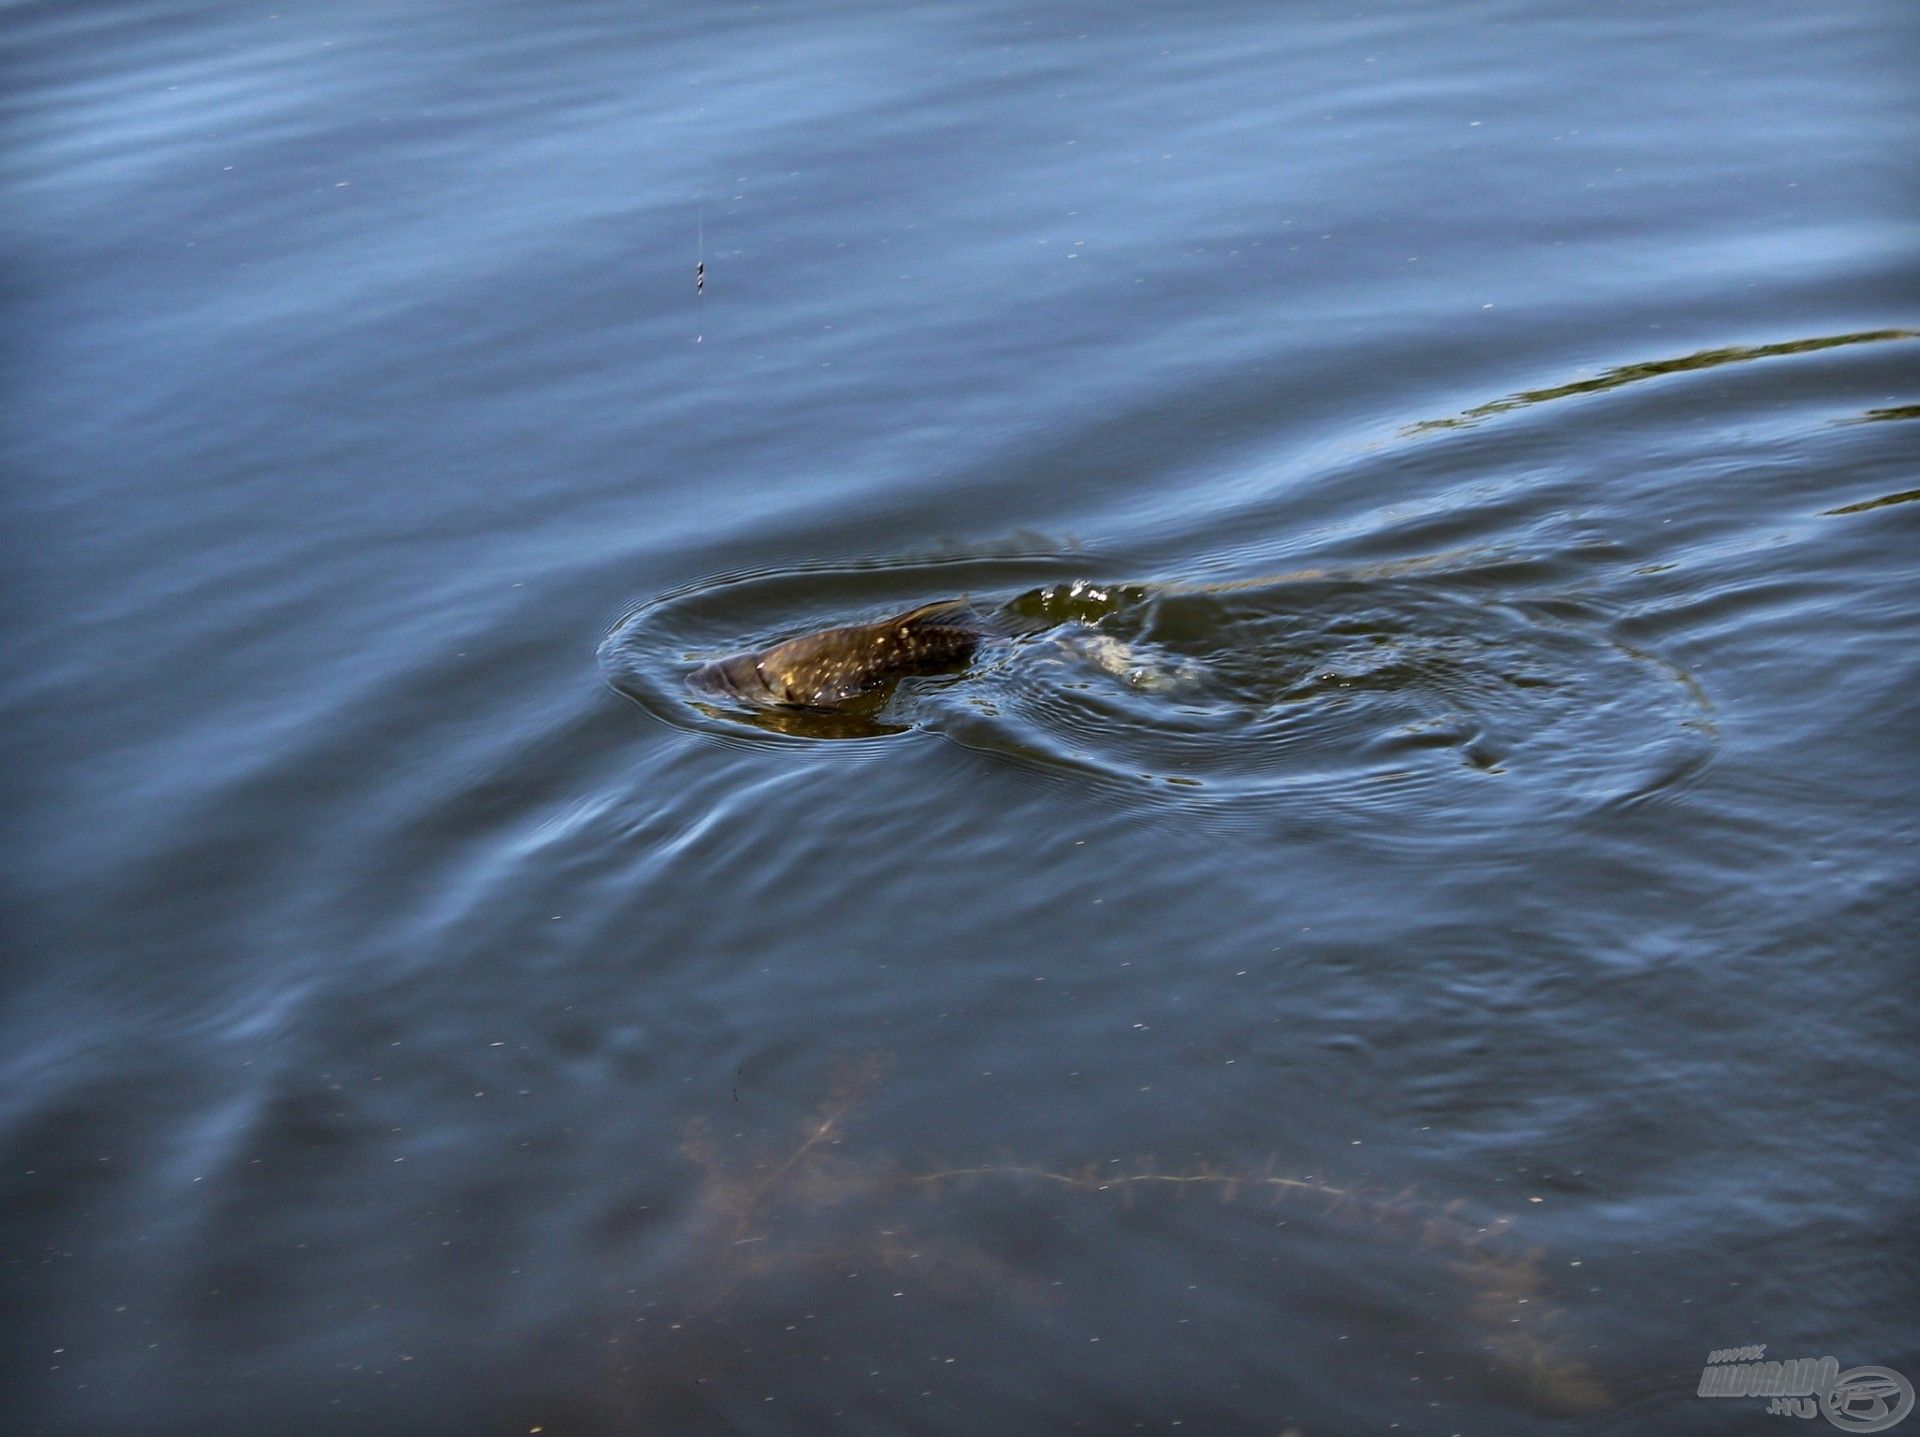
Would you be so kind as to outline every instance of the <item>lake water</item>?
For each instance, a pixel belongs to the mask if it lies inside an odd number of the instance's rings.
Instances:
[[[3,11],[6,964],[0,1034],[0,1385],[9,1431],[152,1433],[1716,1433],[1765,1428],[1764,1400],[1695,1396],[1709,1351],[1739,1345],[1920,1374],[1914,971],[1920,892],[1920,463],[1920,12],[1907,3],[1272,5],[234,5],[41,3]],[[960,673],[914,679],[850,715],[734,714],[683,686],[702,658],[959,594],[1033,622]]]

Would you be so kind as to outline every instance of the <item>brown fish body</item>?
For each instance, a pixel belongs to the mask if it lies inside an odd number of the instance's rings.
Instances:
[[[936,602],[874,623],[831,628],[702,665],[687,680],[696,691],[760,706],[829,708],[905,676],[950,671],[970,660],[989,629],[965,599]]]

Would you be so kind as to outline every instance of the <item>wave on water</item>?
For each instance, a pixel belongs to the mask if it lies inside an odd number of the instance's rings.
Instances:
[[[1503,821],[1510,801],[1588,808],[1666,788],[1700,768],[1711,751],[1715,728],[1706,694],[1682,669],[1618,636],[1612,615],[1590,601],[1502,596],[1462,560],[1440,556],[1398,564],[1304,569],[1262,578],[1203,584],[1063,579],[1008,591],[1007,580],[1045,560],[766,574],[691,589],[636,610],[607,636],[600,654],[608,682],[667,722],[734,742],[880,742],[923,731],[1060,776],[1187,806],[1228,809],[1275,802],[1421,813],[1455,821]],[[903,680],[833,712],[719,708],[685,688],[685,673],[704,660],[835,624],[866,621],[936,596],[963,592],[1012,621],[1017,636],[988,642],[964,674]]]

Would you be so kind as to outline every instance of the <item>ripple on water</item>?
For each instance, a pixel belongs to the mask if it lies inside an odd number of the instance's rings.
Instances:
[[[863,740],[863,750],[918,730],[1120,793],[1192,807],[1232,809],[1263,805],[1382,810],[1427,821],[1502,824],[1526,812],[1586,810],[1663,791],[1701,768],[1715,740],[1709,704],[1696,683],[1674,664],[1616,637],[1611,616],[1584,601],[1505,597],[1466,572],[1436,572],[1327,569],[1227,584],[1116,584],[1076,579],[993,593],[982,575],[956,569],[896,571],[891,599],[841,591],[834,605],[830,574],[768,575],[693,590],[639,610],[607,637],[601,656],[610,681],[666,721],[737,741]],[[703,660],[835,623],[874,618],[925,599],[963,591],[1036,630],[987,644],[964,676],[909,680],[840,714],[716,710],[685,689],[685,672]]]

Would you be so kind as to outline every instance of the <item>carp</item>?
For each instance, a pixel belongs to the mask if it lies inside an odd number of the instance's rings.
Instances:
[[[936,601],[880,621],[821,630],[703,664],[688,676],[688,686],[700,694],[755,706],[826,710],[907,676],[951,672],[967,665],[983,641],[997,632],[966,598]]]

